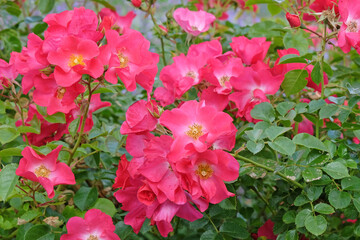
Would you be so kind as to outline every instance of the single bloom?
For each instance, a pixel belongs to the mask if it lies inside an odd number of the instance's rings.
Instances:
[[[54,76],[57,84],[63,87],[69,87],[75,83],[79,82],[83,74],[88,74],[94,78],[98,78],[103,74],[104,68],[100,61],[96,58],[100,53],[99,49],[97,45],[93,40],[83,39],[71,36],[68,36],[63,39],[58,49],[49,53],[48,60],[51,64],[55,65]]]
[[[186,8],[178,8],[173,12],[173,16],[175,20],[181,27],[184,31],[192,35],[197,36],[202,33],[208,31],[210,24],[211,24],[215,21],[216,17],[215,16],[211,14],[201,10],[199,11],[192,11]]]
[[[176,169],[181,175],[184,190],[185,189],[189,192],[193,199],[197,199],[203,197],[212,204],[216,204],[229,197],[234,196],[234,194],[228,191],[223,181],[233,181],[237,179],[239,175],[239,164],[237,160],[228,153],[221,150],[208,150],[202,153],[197,153],[186,159],[183,159],[177,162]]]
[[[264,60],[269,48],[271,44],[272,43],[268,41],[267,42],[265,37],[255,38],[249,39],[243,36],[238,36],[240,37],[233,37],[231,42],[230,45],[233,50],[236,54],[243,62],[243,63],[247,65],[251,65]]]
[[[129,29],[126,33],[120,36],[118,32],[111,30],[106,31],[105,35],[107,40],[107,45],[104,45],[101,49],[101,56],[100,58],[103,64],[109,66],[105,74],[105,79],[112,84],[116,84],[119,77],[128,91],[135,91],[137,82],[141,86],[150,94],[152,90],[154,81],[158,70],[157,65],[159,59],[159,55],[149,51],[150,43],[140,32]]]
[[[19,165],[16,171],[17,175],[28,179],[34,182],[39,182],[43,186],[47,193],[49,198],[53,198],[55,194],[54,191],[54,186],[62,184],[67,184],[71,185],[76,183],[74,174],[69,166],[57,160],[59,153],[63,145],[60,145],[52,151],[46,155],[41,154],[37,152],[29,146],[25,147],[22,153],[23,158],[20,159]]]
[[[70,218],[66,225],[67,230],[67,234],[61,236],[60,240],[120,240],[119,236],[114,233],[115,229],[115,225],[114,225],[111,217],[98,209],[89,209],[85,214],[84,218],[78,217],[74,217]]]
[[[194,100],[192,101],[187,101],[178,108],[177,108],[163,112],[159,120],[160,124],[171,130],[174,138],[174,142],[172,146],[172,149],[175,155],[181,155],[185,151],[193,152],[196,151],[202,152],[206,150],[211,146],[215,149],[225,149],[231,151],[235,143],[236,128],[232,122],[233,120],[231,116],[219,110],[212,106],[205,105],[205,102],[198,102]]]
[[[8,63],[4,60],[0,59],[0,90],[4,88],[4,87],[8,87],[14,81],[18,75],[18,73],[15,68],[12,62]]]
[[[131,105],[126,112],[126,121],[124,121],[121,127],[120,132],[124,135],[132,133],[137,133],[147,131],[152,131],[155,129],[158,122],[157,118],[155,116],[159,116],[159,112],[157,106],[157,102],[153,101],[146,102],[145,100],[140,100]]]
[[[355,2],[351,0],[340,0],[339,3],[340,20],[343,24],[341,26],[338,37],[338,46],[342,49],[344,53],[348,53],[353,46],[360,54],[360,16],[359,14],[360,10],[360,6],[359,2]]]
[[[126,30],[131,28],[131,25],[133,20],[136,16],[136,15],[133,11],[129,11],[125,16],[121,16],[115,11],[108,8],[102,8],[99,14],[102,20],[100,26],[98,27],[102,30],[108,30],[112,29],[120,33],[124,33]]]

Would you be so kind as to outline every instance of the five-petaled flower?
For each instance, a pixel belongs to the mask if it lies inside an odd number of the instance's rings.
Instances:
[[[70,167],[64,163],[58,161],[57,159],[62,146],[62,144],[48,154],[44,155],[36,151],[30,147],[25,147],[22,153],[23,158],[21,159],[18,167],[16,171],[17,175],[28,179],[34,182],[39,182],[43,186],[47,193],[49,198],[53,198],[55,194],[54,191],[54,186],[62,184],[69,184],[71,185],[76,183],[74,175]]]

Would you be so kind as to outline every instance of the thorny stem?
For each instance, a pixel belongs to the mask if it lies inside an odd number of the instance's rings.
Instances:
[[[301,184],[296,181],[289,178],[287,176],[280,172],[278,172],[273,169],[262,164],[256,162],[248,158],[235,154],[230,154],[237,159],[245,162],[250,163],[256,166],[273,173],[279,176],[285,180],[302,189],[304,189],[304,188]]]

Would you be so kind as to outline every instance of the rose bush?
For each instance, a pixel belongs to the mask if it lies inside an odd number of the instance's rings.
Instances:
[[[46,0],[34,1],[5,1],[0,6],[0,77],[0,238],[23,240],[46,239],[74,240],[163,239],[342,239],[360,239],[360,173],[359,169],[360,117],[360,55],[360,4],[351,0],[221,0],[179,2],[155,0],[123,1],[87,1],[83,2]]]

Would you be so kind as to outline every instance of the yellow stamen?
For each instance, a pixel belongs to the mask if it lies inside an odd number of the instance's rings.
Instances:
[[[225,75],[226,76],[222,76],[219,80],[220,85],[224,87],[226,82],[228,82],[230,79],[230,77]]]
[[[196,75],[194,71],[188,71],[190,72],[186,73],[185,77],[189,77],[193,79],[197,78],[196,77]]]
[[[56,97],[59,99],[62,99],[63,98],[66,91],[67,90],[63,87],[61,87],[57,89]]]
[[[34,172],[37,177],[41,177],[48,178],[50,174],[51,171],[44,166],[45,165],[40,165],[39,167],[35,169],[35,172]]]
[[[85,63],[82,61],[84,60],[82,55],[78,55],[72,54],[70,57],[68,64],[71,67],[75,67],[73,66],[80,65],[85,66]]]
[[[204,134],[202,130],[203,127],[200,125],[196,123],[195,122],[192,126],[191,124],[188,128],[190,129],[187,131],[186,130],[186,135],[187,135],[195,140],[196,140],[201,136]]]
[[[205,164],[200,164],[195,172],[200,178],[205,180],[206,179],[210,178],[211,177],[213,173],[213,169],[209,166],[211,165]]]
[[[124,56],[125,55],[121,52],[118,52],[117,56],[118,56],[120,64],[119,68],[120,66],[120,68],[124,68],[128,66],[128,61],[129,63],[128,57]]]
[[[358,25],[356,21],[350,21],[348,25],[347,23],[347,29],[345,29],[349,32],[358,32]]]
[[[95,235],[91,235],[86,239],[89,240],[99,240],[99,238]]]

